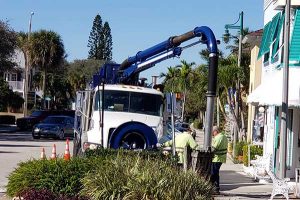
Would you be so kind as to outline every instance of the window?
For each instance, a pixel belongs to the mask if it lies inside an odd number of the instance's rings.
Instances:
[[[10,74],[8,73],[4,73],[4,79],[5,81],[9,81],[10,79]]]
[[[17,81],[17,75],[18,74],[15,73],[11,74],[11,81]]]
[[[150,115],[160,116],[161,114],[161,110],[162,100],[160,95],[147,94],[143,93],[132,92],[130,96],[130,107],[129,112],[145,114]]]
[[[129,102],[129,92],[125,91],[121,91],[105,90],[104,93],[104,110],[113,111],[119,111],[128,112]],[[95,103],[94,108],[95,110],[99,110],[99,102],[100,104],[100,109],[102,106],[102,92],[97,91],[97,92],[95,95]],[[100,98],[100,103],[99,100],[99,96]]]
[[[150,94],[137,92],[119,91],[109,90],[104,91],[104,110],[108,111],[125,112],[137,113],[142,114],[160,116],[162,115],[162,97],[159,95]],[[99,110],[99,103],[101,109],[102,103],[102,92],[97,91],[95,95],[94,110]],[[100,102],[99,100],[100,97]]]

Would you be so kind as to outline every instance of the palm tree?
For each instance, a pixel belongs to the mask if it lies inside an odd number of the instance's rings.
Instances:
[[[189,78],[193,71],[192,67],[196,64],[194,62],[188,63],[184,60],[182,60],[181,63],[182,64],[176,67],[180,69],[180,78],[179,76],[180,83],[180,87],[183,92],[183,97],[182,110],[182,114],[181,119],[183,122],[184,118],[185,107],[186,99],[187,89],[188,89],[190,85],[189,82]]]
[[[43,97],[45,100],[46,92],[47,94],[46,87],[46,83],[47,73],[49,69],[57,67],[63,62],[65,54],[64,46],[60,36],[56,33],[52,31],[41,30],[37,32],[34,32],[31,36],[30,44],[29,49],[31,64],[35,67],[41,70],[43,78],[42,90],[43,92]]]
[[[163,83],[165,86],[166,91],[170,91],[173,92],[177,91],[178,85],[178,79],[180,71],[178,68],[174,67],[168,67],[168,69],[167,73],[162,73],[158,76],[161,78],[163,77],[165,78],[163,82]]]

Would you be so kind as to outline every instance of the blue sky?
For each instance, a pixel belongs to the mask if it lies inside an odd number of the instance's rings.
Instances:
[[[93,20],[98,12],[101,16],[103,21],[108,21],[112,30],[113,44],[113,60],[120,63],[128,57],[135,55],[138,51],[146,49],[169,38],[170,36],[182,34],[191,30],[198,26],[206,25],[212,29],[215,34],[217,39],[221,39],[221,37],[224,32],[224,25],[234,23],[238,18],[240,11],[244,11],[244,27],[248,27],[252,30],[256,30],[263,27],[263,1],[259,0],[189,0],[184,1],[179,0],[85,0],[20,0],[0,0],[0,19],[7,21],[15,31],[28,31],[28,24],[31,11],[35,12],[32,22],[32,31],[43,29],[52,30],[60,34],[63,40],[69,61],[76,59],[86,59],[88,52],[87,43]],[[153,75],[158,75],[162,72],[165,72],[167,67],[179,64],[180,60],[184,59],[190,62],[202,63],[198,52],[206,46],[202,45],[197,45],[183,52],[180,59],[171,59],[158,64],[153,68],[146,71],[141,75],[149,78]],[[231,34],[236,34],[237,30],[230,30]],[[224,51],[224,45],[220,44],[219,48]]]

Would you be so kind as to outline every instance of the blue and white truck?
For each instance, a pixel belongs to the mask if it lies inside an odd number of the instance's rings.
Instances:
[[[159,139],[163,134],[163,107],[163,94],[159,85],[155,85],[151,88],[144,87],[139,81],[139,73],[153,67],[155,64],[167,59],[180,56],[182,51],[187,48],[200,43],[205,44],[209,51],[209,80],[207,96],[207,104],[205,133],[205,147],[210,149],[211,137],[211,130],[213,121],[214,99],[216,95],[218,55],[217,42],[211,29],[205,26],[201,26],[179,36],[174,36],[162,42],[143,51],[139,51],[136,55],[127,59],[120,64],[111,63],[107,63],[102,66],[97,74],[93,75],[93,80],[89,87],[84,91],[77,91],[75,119],[74,148],[74,155],[79,154],[88,148],[95,148],[100,146],[106,148],[146,149],[155,147]],[[200,39],[183,47],[179,46],[183,43],[194,38]]]

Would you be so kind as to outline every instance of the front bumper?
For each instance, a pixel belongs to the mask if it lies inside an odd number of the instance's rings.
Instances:
[[[56,130],[49,130],[37,129],[33,129],[32,134],[33,136],[40,137],[57,137],[59,136],[59,132]]]

